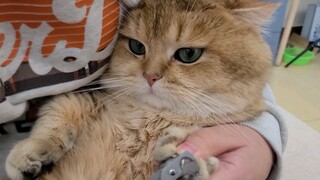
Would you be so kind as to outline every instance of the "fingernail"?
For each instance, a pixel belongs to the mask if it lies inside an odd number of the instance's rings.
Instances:
[[[195,155],[195,154],[197,151],[196,147],[192,144],[188,142],[185,142],[181,144],[178,146],[178,151],[179,153],[183,153],[183,152],[187,151],[194,155]]]

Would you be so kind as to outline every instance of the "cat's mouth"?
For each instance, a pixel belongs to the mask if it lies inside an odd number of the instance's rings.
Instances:
[[[156,83],[152,86],[145,86],[144,89],[145,89],[144,92],[145,90],[144,94],[148,96],[159,97],[161,96],[162,92],[162,84],[158,82]]]
[[[156,93],[152,87],[149,88],[147,93],[151,95],[156,95]]]
[[[147,91],[146,93],[147,99],[148,97],[155,98],[161,98],[161,93],[159,92],[154,88],[150,87]]]
[[[159,86],[154,86],[150,87],[146,87],[141,91],[140,92],[138,97],[137,98],[141,101],[158,109],[169,108],[170,110],[172,102],[170,101],[170,97],[168,100],[169,95],[165,93],[167,93],[167,91]]]

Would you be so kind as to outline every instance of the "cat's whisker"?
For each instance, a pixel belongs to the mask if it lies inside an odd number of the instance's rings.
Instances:
[[[106,76],[108,77],[101,78],[100,81],[107,80],[124,80],[122,79],[127,77],[122,77],[110,76]]]
[[[120,88],[118,87],[128,86],[128,84],[124,83],[116,83],[118,84],[114,83],[109,83],[111,84],[103,84],[104,88],[108,89],[109,88],[118,88],[116,87]]]
[[[211,109],[215,107],[210,103],[205,103],[201,102],[201,98],[200,100],[194,97],[197,97],[195,92],[191,92],[180,88],[177,88],[168,92],[173,92],[183,97],[178,99],[182,101],[185,103],[189,106],[193,108],[195,112],[199,112],[201,114],[208,114],[212,112],[213,111],[218,111],[220,110]],[[244,133],[240,132],[234,132],[234,130],[230,127],[231,126],[232,126],[236,126],[233,121],[232,123],[228,116],[224,115],[226,114],[220,113],[226,118],[230,120],[225,121],[227,120],[221,121],[218,117],[213,119],[216,122],[214,122],[231,135],[238,136],[240,135],[241,136],[245,139],[249,139],[248,138]],[[196,123],[201,124],[199,117],[198,113],[196,113]],[[230,126],[223,126],[222,125],[222,124],[226,124],[227,123],[230,125]],[[217,122],[218,120],[218,124]],[[220,124],[219,122],[220,120]]]
[[[208,102],[215,101],[214,103],[221,107],[227,108],[232,111],[234,111],[238,113],[240,113],[244,115],[249,117],[250,118],[255,118],[255,116],[249,114],[241,111],[242,110],[233,107],[227,104],[222,102],[219,100],[213,98],[201,92],[199,92],[199,95],[203,96],[206,101]]]
[[[80,90],[70,92],[72,93],[77,93],[90,92],[98,90],[107,89],[104,87],[99,87],[95,88],[91,88]]]
[[[195,110],[195,112],[199,112],[202,113],[200,112],[204,113],[204,110],[198,107],[194,102],[195,101],[193,101],[189,99],[190,95],[188,93],[181,90],[179,92],[181,93],[178,93],[184,97],[186,98],[180,98],[183,100]],[[196,113],[196,116],[200,116],[200,114]]]
[[[226,109],[240,113],[242,113],[247,116],[253,118],[255,117],[251,115],[250,114],[241,112],[241,110],[233,107],[225,103],[221,102],[221,101],[210,96],[199,90],[193,87],[195,86],[194,83],[187,81],[188,85],[186,87],[190,90],[201,96],[202,96],[204,101],[209,102],[209,104],[214,106],[218,108],[225,109]],[[233,98],[235,97],[234,95]]]
[[[84,86],[84,87],[94,85],[101,84],[100,81],[101,80],[96,80],[94,81],[93,81],[85,85]]]
[[[196,107],[197,111],[195,111],[196,113],[195,112],[197,119],[199,125],[200,123],[200,119],[204,118],[202,116],[202,114],[207,114],[208,112],[204,109],[206,108],[203,108],[199,107],[199,105],[195,103],[194,102],[194,98],[193,100],[192,96],[188,95],[190,96],[186,96],[185,100],[187,100],[192,104],[193,104],[194,107]]]
[[[114,12],[114,13],[119,15],[120,16],[122,17],[120,18],[124,18],[128,21],[132,22],[137,25],[138,25],[138,22],[133,18],[131,17],[133,16],[128,16],[128,13]]]
[[[104,80],[106,81],[101,81],[101,84],[107,85],[119,83],[128,83],[126,81],[122,80]]]
[[[120,94],[127,91],[128,90],[133,89],[130,87],[125,87],[123,88],[122,88],[119,90],[107,95],[106,98],[113,96],[114,97],[118,97],[114,95],[121,93]]]
[[[132,81],[128,80],[130,79],[122,78],[110,78],[106,79],[100,80],[101,84],[107,88],[112,87],[124,86],[133,85]]]
[[[99,100],[95,103],[94,104],[93,106],[97,106],[92,110],[95,111],[99,109],[103,106],[107,104],[109,102],[116,99],[120,98],[120,97],[125,95],[126,94],[131,94],[128,92],[135,91],[132,88],[128,87],[123,89],[122,89],[113,93],[109,94],[105,97]],[[106,101],[105,101],[106,99],[110,99]]]
[[[94,85],[101,85],[100,87],[92,88],[87,89],[82,91],[83,90],[75,91],[74,92],[74,93],[83,92],[87,91],[86,90],[90,91],[91,90],[96,90],[108,88],[120,87],[128,85],[128,83],[118,80],[120,81],[99,81],[101,80],[94,82],[96,83],[91,83],[85,86],[82,87],[86,87]]]
[[[183,97],[184,98],[179,98],[179,100],[184,100],[190,103],[188,104],[191,105],[192,108],[195,109],[195,112],[205,113],[203,109],[199,108],[194,102],[191,98],[190,100],[189,97],[192,97],[192,95],[183,89],[181,88],[177,88],[173,90],[170,91],[173,92]],[[197,116],[200,116],[200,114],[196,113]],[[179,91],[177,92],[176,90],[178,89]]]
[[[185,98],[190,98],[190,101],[194,103],[195,102],[197,102],[197,104],[195,104],[195,108],[196,106],[198,110],[201,114],[198,115],[203,118],[203,114],[207,114],[208,115],[213,113],[211,112],[217,111],[212,108],[214,107],[211,107],[201,102],[199,99],[195,98],[196,97],[195,93],[188,91],[190,92],[185,92]],[[202,106],[202,108],[201,108],[198,106]]]
[[[93,81],[81,87],[82,88],[84,88],[96,85],[101,85],[101,84],[100,80],[96,80],[94,81]],[[79,93],[84,92],[97,90],[93,88],[87,88],[89,89],[76,90],[69,93]],[[100,87],[95,87],[98,88]]]
[[[130,88],[128,88],[123,91],[118,93],[118,95],[113,97],[109,100],[103,103],[106,104],[110,102],[110,101],[115,100],[120,98],[126,94],[131,94],[129,93],[134,92],[134,89]],[[112,96],[115,95],[114,93]]]
[[[119,89],[121,90],[116,91],[113,93],[109,94],[105,97],[95,102],[92,106],[94,106],[104,100],[110,97],[127,90],[128,89],[130,89],[130,83],[128,83],[124,80],[120,78],[114,77],[113,78],[109,77],[110,78],[101,79],[97,81],[103,86],[95,89],[96,90],[100,89],[105,89],[106,91],[110,90],[114,90]],[[99,109],[101,106],[100,104]],[[124,88],[121,88],[122,87]]]
[[[230,132],[230,133],[235,135],[236,136],[240,136],[244,138],[242,139],[246,142],[249,141],[250,138],[243,132],[242,132],[240,128],[238,132],[233,132],[235,131],[230,130],[230,128],[228,128],[228,132]],[[219,126],[224,127],[226,126],[221,126],[222,124],[226,124],[226,123],[231,126],[236,127],[236,124],[233,122],[232,122],[230,118],[226,116],[223,117],[227,118],[226,120],[222,121],[224,123],[220,124],[217,125],[221,125]],[[209,105],[211,105],[213,101],[211,101],[213,98],[204,94],[201,94],[206,98],[202,98],[202,100],[207,101],[206,103]],[[246,114],[248,116],[249,114],[241,112],[240,113]],[[260,148],[260,145],[259,147],[257,143],[257,148]],[[256,118],[252,116],[250,116],[253,118]],[[220,103],[222,103],[221,101]]]
[[[100,84],[103,86],[92,88],[82,89],[71,92],[72,93],[77,93],[90,92],[98,90],[106,89],[111,88],[109,89],[113,88],[122,87],[127,85],[126,83],[119,81],[117,83],[113,82],[97,82],[86,85],[88,86],[84,86],[82,87],[86,87],[94,85]]]
[[[222,117],[220,116],[227,118],[225,119],[229,119],[229,117],[228,117],[221,111],[217,108],[216,108],[213,106],[211,106],[202,102],[197,98],[196,98],[193,96],[188,96],[194,101],[196,101],[198,106],[201,106],[201,108],[205,115],[206,114],[212,116],[216,115],[215,114],[211,112],[219,112],[219,117]],[[224,120],[224,121],[219,118],[213,118],[212,120],[214,124],[225,124],[229,121]]]
[[[126,76],[117,77],[113,76],[109,76],[111,77],[106,77],[102,79],[98,80],[101,82],[110,82],[117,81],[126,82],[130,80],[134,80],[129,76],[126,77]]]
[[[193,97],[197,97],[192,95],[191,95],[187,97],[190,97],[196,101],[200,104],[205,107],[205,109],[209,110],[208,114],[209,113],[212,112],[211,108],[212,106],[212,108],[216,106],[213,106],[212,103],[214,101],[210,102],[209,100],[209,102],[198,100],[199,99]],[[222,122],[217,124],[217,125],[221,125],[226,124],[230,125],[234,127],[237,126],[231,120],[228,116],[223,113],[219,114],[226,118],[224,121],[220,120],[220,117],[216,118],[214,118],[215,122],[218,121]],[[236,133],[238,132],[233,132],[230,128],[226,128],[226,126],[220,126],[222,127],[232,134],[237,135],[241,135],[246,140],[250,139],[242,132]],[[215,108],[214,111],[221,111],[217,108]],[[210,99],[212,99],[211,97]]]
[[[222,122],[217,124],[218,126],[219,124],[221,127],[222,128],[232,135],[234,135],[234,133],[231,128],[227,126],[221,126],[223,124],[225,124],[225,123],[223,120]],[[191,98],[195,95],[190,95],[191,94],[185,93],[188,94],[186,97],[188,97],[192,99],[191,101],[190,99],[191,103],[195,104],[193,103],[194,99],[195,98]],[[214,118],[214,122],[212,123],[216,123],[216,121],[220,121],[220,119],[218,118]],[[197,107],[199,112],[204,111],[200,109],[200,111],[198,105],[200,104],[198,104],[194,106]],[[200,120],[196,120],[198,121],[199,124],[200,122]],[[196,99],[195,99],[196,101],[198,100]]]
[[[136,25],[140,25],[139,24],[136,20],[136,19],[132,17],[131,13],[127,8],[127,7],[123,5],[119,0],[118,2],[119,6],[125,11],[125,13],[124,11],[121,15],[120,13],[121,16],[126,18],[126,19],[131,21],[135,23]]]
[[[125,15],[122,15],[122,17],[129,21],[133,21],[134,20],[130,17]]]
[[[194,99],[199,102],[201,104],[205,103],[207,108],[210,112],[211,113],[217,111],[219,112],[219,115],[221,115],[225,116],[226,112],[223,111],[224,106],[222,106],[220,101],[217,102],[217,100],[212,98],[213,97],[208,96],[200,91],[192,87],[192,85],[190,85],[185,87],[186,90],[193,94],[194,97],[198,97],[196,98]],[[200,102],[197,98],[201,98],[201,100]],[[189,82],[187,83],[194,84],[190,82]]]
[[[192,5],[190,9],[191,11],[193,9],[197,1],[198,0],[194,0]],[[190,13],[190,12],[189,11],[189,13]]]
[[[181,111],[181,105],[180,101],[183,101],[182,105],[187,105],[187,107],[190,107],[196,112],[194,116],[196,116],[197,121],[198,120],[200,116],[200,114],[205,113],[202,109],[197,106],[193,101],[186,97],[191,96],[186,92],[185,92],[183,88],[175,87],[175,88],[170,85],[169,83],[165,83],[164,86],[163,90],[165,90],[165,92],[161,92],[167,94],[165,95],[172,97],[168,99],[172,99],[173,101],[172,103],[174,107],[177,111]],[[182,97],[184,98],[181,98]],[[198,113],[199,112],[201,113]]]
[[[221,102],[220,101],[209,96],[199,91],[195,90],[192,91],[199,96],[197,96],[200,100],[196,99],[201,103],[203,103],[210,111],[210,108],[214,108],[214,110],[219,112],[220,113],[216,115],[221,115],[227,118],[229,120],[227,120],[222,123],[235,123],[227,116],[226,115],[227,112],[223,110],[224,108],[222,107],[226,106],[226,104]]]
[[[227,107],[225,103],[221,103],[220,101],[209,96],[205,94],[198,90],[191,88],[189,90],[194,92],[194,93],[199,96],[198,97],[202,99],[203,101],[204,102],[209,105],[221,110],[221,111],[225,110],[223,111],[227,112],[229,107],[228,105]],[[226,113],[221,113],[224,114]]]
[[[207,110],[206,113],[207,114],[209,114],[207,115],[211,114],[219,108],[215,107],[217,106],[210,103],[210,104],[203,103],[205,102],[200,100],[196,97],[198,97],[198,93],[195,91],[190,91],[190,89],[187,90],[193,95],[188,96],[191,97],[194,101],[198,102],[199,105],[203,105],[205,110]],[[225,114],[220,111],[218,111],[220,116],[220,112],[222,116],[223,114]]]

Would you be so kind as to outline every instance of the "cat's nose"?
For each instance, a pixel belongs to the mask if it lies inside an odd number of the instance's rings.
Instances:
[[[147,82],[151,88],[156,81],[161,79],[163,77],[160,75],[150,75],[146,73],[143,73],[143,77],[147,80]]]

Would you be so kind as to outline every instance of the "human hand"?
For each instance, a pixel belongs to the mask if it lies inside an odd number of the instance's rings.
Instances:
[[[188,136],[186,140],[181,144],[178,147],[179,152],[190,151],[194,156],[206,159],[211,156],[217,157],[220,161],[218,169],[215,173],[211,175],[210,180],[266,180],[273,165],[273,152],[270,146],[262,136],[252,129],[248,127],[240,125],[221,125],[213,127],[204,128],[197,131]]]

